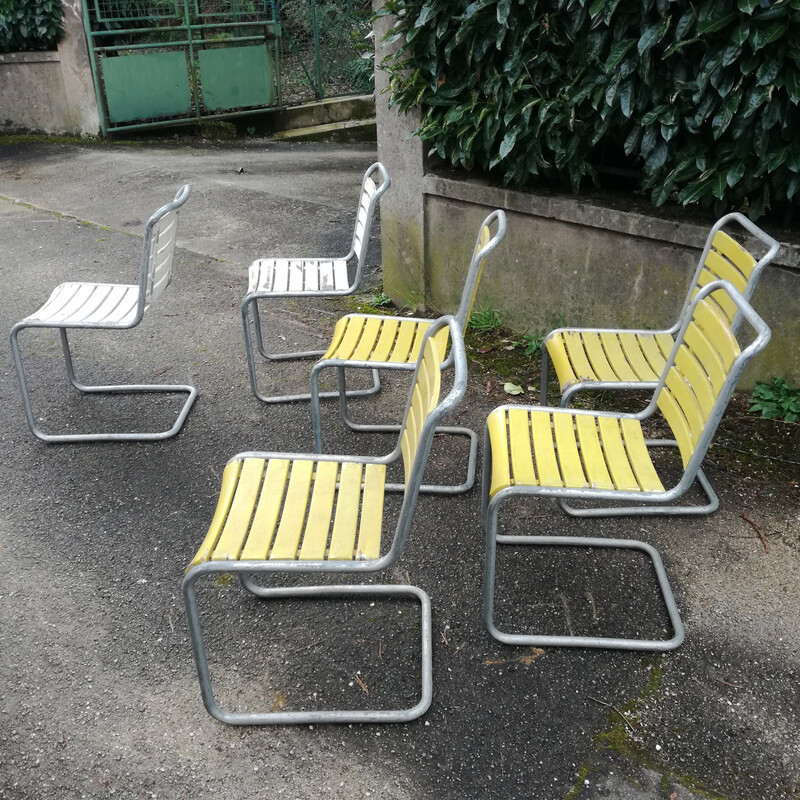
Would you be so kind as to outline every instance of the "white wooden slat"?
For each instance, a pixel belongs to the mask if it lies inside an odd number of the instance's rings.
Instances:
[[[320,264],[318,260],[307,260],[303,262],[304,266],[304,273],[305,277],[304,282],[304,287],[306,291],[315,292],[319,290],[319,274]]]
[[[330,261],[321,261],[319,265],[319,289],[322,291],[330,291],[336,289],[334,270],[334,262]]]
[[[271,291],[276,292],[280,292],[287,291],[289,279],[289,263],[287,259],[275,259],[273,273]]]
[[[117,310],[120,304],[125,298],[129,287],[122,285],[108,285],[106,293],[93,311],[87,311],[84,316],[84,321],[91,323],[102,323]]]
[[[288,261],[288,291],[295,292],[301,292],[304,288],[303,283],[304,275],[303,262],[295,259]]]
[[[349,287],[347,271],[347,262],[343,260],[337,260],[333,262],[334,286],[336,290],[345,290]]]

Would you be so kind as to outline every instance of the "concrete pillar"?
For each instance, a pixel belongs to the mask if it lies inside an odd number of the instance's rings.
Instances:
[[[69,111],[69,121],[68,126],[73,132],[85,135],[98,135],[100,131],[100,120],[94,88],[91,68],[90,57],[84,26],[81,0],[62,0],[65,28],[65,35],[58,44],[58,51],[65,94]]]
[[[425,256],[423,174],[424,170],[423,142],[410,134],[419,126],[419,115],[416,110],[403,115],[389,107],[388,84],[388,74],[379,67],[390,51],[381,40],[391,24],[388,17],[377,18],[374,24],[376,57],[375,74],[375,96],[378,154],[393,180],[390,188],[380,201],[384,290],[396,305],[422,308],[425,300]],[[381,0],[373,0],[373,8],[377,11],[382,5]]]

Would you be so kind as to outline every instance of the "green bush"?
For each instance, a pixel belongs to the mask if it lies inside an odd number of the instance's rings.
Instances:
[[[576,191],[586,178],[598,183],[600,163],[638,171],[640,185],[658,206],[672,198],[684,204],[699,202],[719,213],[728,208],[747,209],[751,217],[795,205],[800,194],[800,112],[800,0],[510,0],[478,0],[466,6],[456,0],[388,0],[380,13],[395,16],[388,38],[400,47],[383,65],[390,71],[391,100],[402,112],[416,106],[422,111],[418,134],[442,158],[467,169],[492,170],[506,183],[521,186],[542,178],[558,179]]]
[[[751,396],[750,412],[759,412],[762,417],[774,419],[784,419],[790,422],[796,422],[800,417],[800,390],[791,386],[782,378],[773,378],[772,383],[757,382]]]
[[[42,51],[54,49],[58,40],[63,34],[63,14],[60,0],[0,0],[0,53],[27,51]]]

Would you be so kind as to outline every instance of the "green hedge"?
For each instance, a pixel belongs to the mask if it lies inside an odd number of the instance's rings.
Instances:
[[[391,101],[402,111],[418,106],[422,116],[418,134],[443,158],[464,168],[490,170],[518,187],[542,178],[558,178],[576,192],[586,178],[598,183],[598,163],[609,159],[638,171],[640,185],[658,206],[673,198],[684,204],[698,202],[717,211],[746,208],[752,218],[796,204],[800,193],[800,0],[479,0],[466,6],[457,0],[388,0],[380,13],[396,16],[387,39],[400,45],[384,65],[390,72]]]
[[[44,51],[54,49],[63,32],[63,16],[61,0],[0,0],[0,53],[32,51]]]

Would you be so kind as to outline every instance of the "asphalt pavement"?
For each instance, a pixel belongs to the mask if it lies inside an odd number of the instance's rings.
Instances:
[[[800,798],[800,525],[797,481],[774,482],[755,464],[734,469],[710,455],[706,470],[721,496],[721,509],[706,519],[570,520],[549,502],[521,504],[508,521],[510,530],[643,539],[661,551],[686,627],[685,644],[668,654],[507,647],[489,637],[482,624],[483,545],[477,488],[462,497],[421,497],[406,553],[383,580],[419,585],[433,598],[434,702],[424,717],[407,724],[236,728],[217,723],[202,707],[181,596],[182,575],[211,521],[225,461],[242,450],[311,451],[313,442],[306,404],[264,406],[250,393],[239,313],[250,262],[258,256],[336,254],[348,251],[361,175],[377,155],[372,146],[144,140],[130,144],[0,142],[0,318],[6,330],[40,306],[56,283],[66,280],[136,282],[143,224],[188,181],[193,192],[181,215],[174,279],[162,301],[130,332],[75,334],[76,369],[90,380],[193,383],[200,393],[182,432],[160,443],[47,445],[32,437],[26,425],[7,338],[0,355],[3,426],[0,445],[0,798],[372,798],[398,800],[686,800],[690,798],[789,800]],[[415,694],[414,607],[258,602],[232,581],[210,582],[202,597],[215,682],[226,701],[241,707],[405,703]],[[665,623],[648,562],[637,557],[534,553],[518,547],[499,564],[500,614],[551,626],[553,632],[621,630],[661,636]],[[28,330],[20,337],[42,426],[75,430],[94,423],[168,425],[180,400],[132,397],[119,407],[69,391],[56,334]],[[365,292],[353,299],[276,303],[265,310],[265,331],[288,347],[324,345],[336,319],[380,289],[380,239],[374,231]],[[333,407],[325,406],[325,448],[332,452],[387,452],[392,441],[342,430]],[[475,374],[456,422],[479,431],[497,399]],[[277,392],[305,390],[310,364],[260,366],[262,385]],[[390,376],[379,398],[356,405],[363,418],[399,415],[408,383]],[[431,466],[440,476],[460,467],[462,455],[437,442]]]

